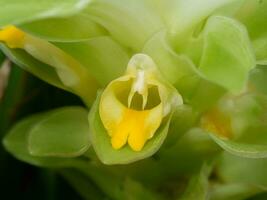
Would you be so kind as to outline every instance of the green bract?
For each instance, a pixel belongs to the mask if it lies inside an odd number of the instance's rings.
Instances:
[[[79,135],[69,134],[70,140],[76,142],[70,146],[69,146],[68,142],[64,144],[65,140],[62,140],[62,133],[60,132],[51,136],[44,135],[45,138],[36,138],[36,134],[42,134],[42,132],[38,131],[39,126],[44,126],[47,130],[52,126],[64,127],[65,126],[58,122],[48,122],[49,118],[60,114],[69,115],[80,113],[81,114],[81,118],[84,117],[84,110],[81,108],[70,107],[72,108],[64,108],[50,112],[35,115],[25,119],[18,123],[9,133],[5,138],[3,142],[7,150],[11,153],[17,158],[23,161],[28,162],[34,165],[52,167],[56,167],[75,166],[75,163],[80,161],[70,158],[63,158],[66,157],[72,157],[75,155],[69,156],[67,154],[82,154],[81,148],[90,144],[88,137],[88,128],[83,131]],[[70,122],[69,127],[67,131],[70,131],[69,128],[75,128],[77,123]],[[54,144],[55,140],[61,141],[61,147],[60,149]],[[78,145],[80,143],[84,143],[84,146]],[[87,126],[86,122],[83,126]],[[77,150],[81,152],[73,152]],[[34,146],[38,143],[39,146]],[[81,123],[82,119],[78,121]],[[37,140],[43,139],[40,141]]]
[[[244,199],[267,189],[263,169],[266,164],[267,150],[266,136],[267,130],[267,0],[66,0],[62,1],[56,0],[0,0],[0,48],[7,58],[23,69],[52,85],[72,93],[80,98],[86,108],[70,106],[31,116],[17,123],[4,138],[4,145],[7,151],[19,159],[34,165],[49,167],[73,167],[87,176],[109,197],[115,199],[131,199],[128,193],[133,195],[133,199],[207,199],[210,188],[210,199],[219,200],[223,194],[228,199]],[[162,182],[166,181],[165,173],[169,176],[186,177],[186,187],[172,197],[154,195],[154,191],[160,191]],[[71,182],[84,183],[83,179],[76,179],[69,170],[61,173]],[[263,173],[264,177],[245,178],[242,174],[254,173],[255,169]],[[151,173],[146,176],[153,176],[152,172],[159,171],[158,176],[147,178],[143,171],[149,171],[151,166]],[[120,164],[121,175],[110,165]],[[116,187],[113,191],[109,186],[112,182],[114,177]],[[216,180],[211,185],[210,178],[214,174]],[[247,166],[242,166],[241,162],[246,162]],[[88,170],[96,170],[96,174]],[[101,174],[107,174],[108,178]]]

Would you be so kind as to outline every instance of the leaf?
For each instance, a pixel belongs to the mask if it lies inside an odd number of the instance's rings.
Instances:
[[[155,34],[146,42],[142,51],[144,53],[149,55],[154,60],[163,76],[171,83],[175,83],[184,77],[187,76],[197,73],[195,69],[193,68],[195,67],[191,60],[186,56],[184,55],[179,55],[172,49],[171,44],[168,40],[167,34],[165,30],[164,30]]]
[[[252,186],[251,184],[241,183],[229,183],[222,185],[223,184],[218,184],[213,186],[211,191],[210,194],[210,199],[213,200],[226,200],[224,199],[231,200],[241,200],[248,199],[248,198],[264,191],[264,190],[256,186]]]
[[[33,126],[29,132],[28,141],[28,146],[30,154],[34,156],[45,156],[68,157],[75,157],[81,155],[88,149],[90,144],[89,139],[89,127],[87,119],[88,112],[84,108],[78,107],[67,107],[59,109],[53,111],[43,119]]]
[[[196,75],[197,74],[194,75],[185,77],[175,84],[175,86],[185,99],[185,103],[186,102],[192,106],[194,110],[201,112],[205,111],[213,106],[226,92],[226,90],[219,85],[218,85],[207,80],[202,76]]]
[[[104,165],[97,160],[93,162],[85,163],[84,165],[80,165],[78,169],[82,172],[84,176],[88,176],[90,180],[93,180],[96,186],[100,189],[108,196],[112,199],[125,200],[125,199],[129,200],[142,199],[153,199],[157,200],[162,199],[157,196],[151,188],[146,186],[148,185],[143,185],[143,182],[135,180],[130,177],[131,170],[129,170],[130,165],[114,166],[110,166]],[[131,166],[135,169],[136,166]],[[143,175],[147,177],[147,174]],[[145,168],[141,168],[141,170],[143,169]]]
[[[106,195],[112,199],[124,200],[124,189],[123,191],[124,183],[124,178],[121,176],[110,171],[106,166],[99,162],[99,160],[95,160],[97,161],[90,162],[86,162],[81,165],[78,166],[78,170],[84,174],[82,175],[88,176],[94,183],[97,187],[103,191]]]
[[[130,49],[139,53],[141,49],[146,41],[156,32],[163,28],[163,24],[160,17],[157,12],[153,8],[155,3],[148,0],[139,1],[133,0],[127,0],[123,1],[119,0],[97,0],[99,1],[94,1],[87,7],[86,11],[94,21],[106,28],[113,38],[121,44]]]
[[[102,37],[98,37],[88,40],[80,42],[56,43],[57,46],[72,56],[77,60],[84,66],[87,67],[91,74],[93,74],[100,83],[104,86],[114,79],[122,75],[126,69],[127,64],[129,60],[129,57],[126,51],[118,44],[109,37],[104,36]]]
[[[164,169],[162,173],[164,174],[168,173],[170,177],[171,177],[178,173],[182,176],[189,175],[196,172],[200,169],[204,162],[208,160],[217,156],[221,151],[217,144],[209,137],[209,135],[198,128],[192,128],[176,141],[175,145],[170,146],[172,147],[166,148],[162,147],[155,157],[160,159],[158,159],[161,164],[161,167]],[[171,136],[172,132],[168,133],[168,137]]]
[[[188,131],[194,126],[196,122],[198,117],[198,113],[193,110],[192,108],[187,105],[184,104],[180,106],[174,111],[170,125],[168,137],[166,139],[164,146],[171,146],[177,143],[178,140]]]
[[[215,9],[217,10],[213,13],[217,15],[230,17],[235,18],[237,14],[241,9],[244,6],[245,2],[246,1],[248,2],[250,0],[236,0],[235,0],[231,2],[217,9]]]
[[[103,35],[107,33],[104,28],[92,21],[89,16],[81,12],[75,15],[70,17],[58,18],[52,17],[54,18],[44,19],[23,24],[19,26],[22,29],[31,34],[43,39],[50,41],[63,42],[67,42],[80,41],[99,36]]]
[[[142,51],[150,56],[151,56],[156,63],[160,71],[166,79],[176,87],[179,92],[183,97],[184,101],[192,106],[199,111],[204,110],[213,105],[226,91],[221,87],[207,80],[201,75],[192,61],[185,55],[176,53],[172,47],[169,41],[165,31],[161,31],[153,36],[145,45]],[[209,96],[209,98],[205,97]]]
[[[199,69],[207,79],[222,86],[232,92],[239,92],[245,87],[248,76],[248,73],[255,65],[254,57],[253,52],[250,46],[250,41],[245,28],[240,24],[236,21],[229,18],[224,17],[220,16],[213,16],[208,20],[206,25],[204,29],[204,47],[199,65]]]
[[[39,0],[41,1],[29,0],[22,1],[18,0],[1,0],[0,5],[0,14],[1,12],[0,26],[4,26],[12,24],[19,24],[25,22],[33,21],[38,19],[42,19],[52,17],[63,17],[75,14],[85,7],[91,0],[63,0],[65,1],[57,0]]]
[[[87,177],[85,176],[77,170],[71,169],[63,169],[59,170],[59,173],[81,196],[82,197],[86,200],[101,199],[107,199],[107,198],[98,187],[96,187],[94,182]]]
[[[247,184],[251,186],[252,187],[258,187],[265,190],[267,189],[267,175],[266,171],[267,163],[267,159],[253,159],[241,157],[225,152],[226,153],[222,154],[219,160],[217,167],[217,173],[220,179],[224,182],[229,184],[230,183],[238,183]]]
[[[34,115],[23,120],[17,123],[9,132],[5,137],[3,141],[3,142],[5,149],[15,157],[20,160],[29,163],[33,165],[44,167],[69,167],[74,166],[79,162],[81,162],[76,158],[66,158],[38,157],[30,155],[29,151],[28,150],[28,136],[29,132],[34,125],[40,121],[46,118],[50,113],[49,112],[47,113],[43,113]]]
[[[265,37],[263,37],[259,38],[253,41],[252,42],[254,49],[256,57],[257,63],[257,64],[262,65],[267,65],[267,33]]]
[[[110,137],[104,127],[101,121],[98,110],[101,92],[99,92],[98,96],[90,112],[89,117],[89,124],[91,132],[91,141],[94,148],[100,160],[105,164],[111,165],[112,164],[126,164],[134,162],[148,157],[154,154],[160,147],[165,139],[167,135],[170,120],[170,116],[168,116],[156,132],[153,138],[149,140],[141,151],[137,152],[133,151],[128,145],[119,150],[113,149],[110,142]]]
[[[25,70],[33,74],[41,79],[46,81],[49,83],[62,89],[67,89],[63,85],[58,76],[55,70],[51,67],[35,59],[31,56],[26,53],[25,51],[17,49],[10,49],[3,45],[0,46],[1,49],[12,61]]]
[[[221,137],[214,135],[216,134],[210,134],[211,138],[220,146],[225,150],[228,152],[237,156],[249,158],[266,158],[267,156],[267,145],[259,144],[255,144],[243,143],[236,141],[232,141],[227,139],[219,138]]]
[[[258,0],[254,1],[246,0],[242,7],[239,10],[236,14],[236,18],[242,22],[246,27],[248,31],[250,36],[253,40],[260,37],[265,35],[266,37],[267,31],[266,29],[267,23],[266,19],[267,15],[267,2],[264,0]]]
[[[254,1],[246,0],[242,7],[239,10],[236,14],[235,17],[243,23],[246,27],[248,31],[250,37],[252,41],[256,56],[258,65],[259,64],[266,64],[267,62],[267,28],[266,30],[267,22],[266,20],[267,16],[267,2],[264,0],[260,0]]]
[[[211,138],[221,147],[228,152],[238,156],[250,158],[263,158],[267,157],[267,145],[266,138],[267,128],[266,124],[267,118],[266,112],[267,108],[267,97],[262,94],[248,92],[238,96],[229,96],[225,98],[220,101],[218,109],[220,109],[221,114],[229,119],[230,129],[230,135],[231,135],[228,139],[223,137],[219,137],[218,133],[214,132],[213,134],[210,134]],[[221,125],[224,126],[223,122]]]
[[[5,55],[1,52],[0,53],[0,64],[1,62],[0,69],[3,65],[3,63],[5,59]]]
[[[198,174],[193,175],[190,179],[187,187],[184,193],[180,199],[183,200],[188,200],[193,199],[204,200],[208,199],[208,189],[209,185],[208,178],[211,170],[211,166],[207,165],[209,164],[204,163]]]
[[[151,191],[146,187],[144,187],[141,183],[134,180],[128,177],[125,181],[124,184],[124,191],[125,195],[124,199],[131,200],[143,199],[150,200],[158,200],[163,199],[158,195],[156,194]]]
[[[233,2],[233,0],[219,0],[215,1],[211,0],[168,0],[162,1],[158,0],[156,3],[159,11],[164,19],[168,27],[169,34],[171,35],[172,41],[177,47],[187,42],[187,39],[191,37],[196,27],[209,16],[217,9],[228,4]]]
[[[21,101],[22,97],[26,90],[26,85],[24,84],[25,78],[25,74],[26,72],[22,70],[22,69],[15,65],[12,65],[9,76],[8,77],[8,83],[4,91],[4,93],[3,98],[0,98],[0,134],[2,139],[4,133],[5,133],[10,124],[12,120],[11,118],[13,111]],[[0,70],[1,72],[1,67]]]
[[[253,88],[254,89],[259,92],[267,95],[267,86],[266,88],[267,80],[267,67],[265,66],[257,66],[256,68],[251,71],[249,79],[250,81],[249,83]]]

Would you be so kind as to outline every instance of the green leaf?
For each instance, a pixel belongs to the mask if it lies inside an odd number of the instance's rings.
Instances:
[[[133,165],[113,166],[108,166],[103,164],[98,161],[100,160],[96,160],[93,162],[83,164],[85,165],[80,165],[78,169],[85,174],[84,175],[89,177],[89,179],[93,180],[96,186],[100,189],[108,196],[112,199],[125,200],[125,199],[130,200],[142,199],[157,200],[162,199],[154,193],[150,186],[144,185],[142,181],[138,181],[130,177],[131,170],[129,170],[129,167],[134,167],[131,169],[136,169],[136,165],[132,166]],[[142,177],[147,176],[146,171]],[[141,168],[141,170],[143,169],[145,168]]]
[[[267,175],[266,171],[267,163],[267,159],[252,159],[239,157],[235,155],[230,154],[226,152],[221,156],[217,166],[217,173],[219,177],[223,182],[228,183],[238,183],[247,184],[251,186],[259,187],[266,190],[267,188]]]
[[[204,32],[204,47],[202,55],[200,62],[199,69],[204,75],[207,79],[220,85],[232,92],[239,92],[245,87],[248,75],[249,70],[253,68],[255,64],[254,57],[252,50],[250,46],[250,41],[247,34],[245,27],[244,27],[236,21],[229,18],[224,17],[220,16],[215,16],[208,19]]]
[[[146,42],[142,51],[143,53],[147,54],[154,60],[163,76],[171,83],[175,83],[181,79],[186,76],[189,76],[196,73],[195,67],[191,60],[185,55],[179,55],[173,50],[166,34],[165,30],[162,31],[157,33]]]
[[[163,174],[168,173],[172,174],[169,176],[173,176],[178,173],[183,176],[187,175],[191,175],[192,173],[196,173],[201,167],[205,161],[212,158],[217,156],[221,151],[217,144],[209,137],[209,135],[198,128],[192,128],[176,141],[176,144],[168,148],[161,148],[159,152],[157,153],[155,157],[158,157],[163,169]],[[172,132],[168,133],[168,137],[171,136]]]
[[[249,158],[266,158],[267,156],[267,145],[265,144],[254,144],[244,143],[236,141],[232,141],[228,139],[224,139],[219,137],[214,134],[210,134],[211,138],[220,146],[225,150],[228,152],[237,156]]]
[[[0,64],[1,62],[0,69],[3,65],[3,63],[5,59],[5,55],[1,52],[0,53]]]
[[[217,184],[213,185],[212,189],[210,193],[210,199],[213,200],[226,200],[224,199],[231,200],[243,200],[255,195],[256,194],[260,193],[264,190],[256,186],[252,186],[251,184],[241,183],[227,183],[225,184]]]
[[[188,200],[192,199],[205,200],[208,198],[208,189],[209,185],[208,178],[211,170],[211,166],[207,165],[209,164],[204,163],[198,174],[193,175],[190,179],[187,187],[184,193],[180,199],[183,200]]]
[[[19,49],[10,49],[3,45],[0,46],[1,49],[6,55],[8,57],[15,63],[19,66],[23,68],[25,70],[33,74],[43,80],[53,85],[63,89],[67,89],[65,87],[60,80],[54,68],[51,67],[35,59],[24,51]]]
[[[267,28],[266,30],[267,22],[266,20],[267,16],[267,2],[264,0],[256,0],[254,1],[246,0],[242,7],[239,10],[236,14],[236,18],[242,22],[246,27],[248,31],[250,36],[253,40],[262,36],[267,36]]]
[[[177,142],[188,130],[194,126],[196,122],[198,117],[198,113],[193,110],[192,108],[187,105],[184,104],[180,106],[174,111],[170,125],[168,137],[166,139],[164,146],[171,146],[177,143]]]
[[[224,138],[220,137],[215,133],[211,134],[210,135],[215,142],[228,152],[238,156],[252,158],[263,158],[267,157],[267,145],[266,138],[267,128],[266,124],[267,118],[266,112],[267,108],[267,96],[260,94],[260,95],[253,93],[249,93],[239,96],[235,96],[230,98],[226,98],[219,103],[219,108],[224,115],[230,119],[231,129],[231,138],[229,139]]]
[[[87,12],[93,20],[101,25],[106,28],[113,38],[128,48],[135,51],[140,52],[141,49],[146,41],[156,32],[163,28],[163,24],[160,17],[157,12],[153,8],[155,3],[148,0],[139,1],[133,0],[127,0],[123,1],[119,0],[97,0],[99,1],[94,1],[86,8]]]
[[[1,0],[0,5],[0,14],[1,12],[0,26],[4,26],[12,24],[19,24],[25,22],[33,21],[38,19],[42,19],[52,17],[62,17],[72,15],[78,12],[86,6],[91,0],[63,0],[65,1],[57,0],[42,0],[38,1],[32,0],[27,0],[23,1],[17,0]]]
[[[172,42],[177,46],[181,46],[181,44],[186,43],[187,39],[191,37],[196,27],[209,16],[217,9],[228,4],[233,2],[235,0],[219,0],[215,1],[211,0],[204,0],[200,1],[192,0],[168,0],[162,1],[158,0],[156,2],[159,11],[164,19],[166,24],[167,24],[169,33],[173,39]]]
[[[28,148],[28,136],[30,131],[32,127],[42,120],[46,118],[50,113],[49,112],[47,113],[37,114],[30,117],[24,119],[16,124],[9,132],[5,137],[3,141],[3,142],[5,149],[15,157],[20,160],[29,163],[33,165],[45,167],[67,167],[75,166],[79,160],[75,158],[65,158],[39,157],[33,156],[29,153]]]
[[[125,196],[124,198],[128,200],[146,199],[147,200],[159,200],[161,199],[159,195],[156,194],[151,191],[146,187],[144,187],[141,183],[134,180],[130,178],[126,178],[125,182],[124,183],[124,188]]]
[[[51,111],[47,117],[43,119],[33,126],[29,132],[28,141],[29,146],[28,146],[30,154],[34,156],[46,156],[69,157],[74,157],[78,156],[82,154],[88,149],[90,144],[89,139],[89,127],[87,118],[88,112],[84,108],[78,107],[67,107]]]
[[[205,79],[198,71],[196,67],[192,61],[185,55],[176,53],[172,47],[169,41],[165,31],[161,31],[153,36],[145,45],[142,51],[150,56],[151,56],[156,63],[159,69],[163,75],[170,83],[174,84],[183,97],[183,100],[194,107],[194,109],[200,110],[204,110],[208,107],[212,106],[225,92],[223,88]],[[209,96],[209,98],[205,97]]]
[[[105,36],[103,37],[98,37],[88,40],[80,42],[56,43],[57,46],[72,56],[77,60],[84,66],[88,68],[89,72],[94,75],[95,78],[104,86],[114,79],[122,75],[126,69],[127,64],[129,60],[129,57],[126,51],[109,37]]]
[[[27,91],[27,87],[25,83],[25,78],[26,72],[17,66],[12,64],[9,76],[8,77],[8,83],[6,89],[4,90],[4,94],[2,98],[0,98],[0,131],[1,139],[12,121],[11,116],[14,111],[13,111],[21,101],[22,97],[23,99],[23,94]]]
[[[77,170],[71,169],[61,169],[60,171],[59,169],[59,173],[83,198],[85,200],[93,200],[107,199],[107,198],[99,188],[95,186],[95,183],[83,174]]]
[[[207,80],[203,77],[199,75],[196,74],[191,76],[186,76],[178,82],[175,85],[175,86],[185,99],[185,103],[186,102],[191,105],[194,109],[200,112],[201,112],[205,111],[213,106],[226,92],[226,90],[220,86]]]
[[[100,36],[106,34],[106,30],[91,20],[89,16],[81,12],[81,13],[75,15],[70,17],[60,18],[54,18],[44,19],[20,25],[19,27],[29,33],[41,38],[49,41],[64,42],[69,42],[85,40],[94,37]]]
[[[165,120],[156,132],[152,139],[149,140],[141,151],[137,152],[133,151],[128,145],[119,150],[113,149],[111,145],[110,138],[101,121],[98,110],[100,100],[101,92],[99,92],[98,96],[90,112],[89,117],[89,124],[91,132],[91,142],[100,160],[105,164],[111,165],[112,164],[126,164],[134,162],[148,157],[154,154],[160,147],[165,139],[167,135],[171,116],[167,116]]]
[[[249,79],[250,81],[249,83],[252,88],[259,92],[267,95],[267,89],[266,85],[267,81],[267,67],[265,66],[257,66],[256,68],[251,71]]]
[[[244,5],[246,1],[248,2],[249,0],[233,0],[235,1],[231,1],[231,3],[229,3],[215,10],[214,14],[222,16],[233,17],[233,18],[237,16],[236,15],[241,9]]]
[[[267,2],[264,0],[256,0],[254,1],[246,0],[242,7],[239,10],[236,14],[235,17],[243,23],[246,27],[252,41],[256,56],[258,65],[259,64],[267,64],[267,28],[266,30],[267,22],[266,20],[267,16]]]
[[[267,65],[267,35],[266,37],[262,37],[252,41],[252,42],[254,49],[257,61],[257,64],[262,65]]]

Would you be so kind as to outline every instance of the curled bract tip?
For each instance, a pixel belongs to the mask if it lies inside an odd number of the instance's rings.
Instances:
[[[119,149],[128,143],[132,150],[137,151],[142,150],[146,142],[153,137],[155,133],[160,126],[164,119],[171,111],[173,107],[182,104],[182,99],[176,90],[161,77],[161,75],[152,59],[148,56],[144,54],[135,54],[129,62],[127,69],[124,75],[112,81],[105,89],[101,97],[99,109],[100,117],[105,128],[111,139],[111,144],[114,149]]]

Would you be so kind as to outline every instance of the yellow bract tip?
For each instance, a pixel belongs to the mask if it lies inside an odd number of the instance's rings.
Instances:
[[[25,33],[20,30],[14,26],[11,25],[4,28],[0,31],[0,41],[2,41],[6,43],[9,48],[23,48],[24,45]]]
[[[207,131],[213,133],[214,133],[222,137],[229,138],[231,138],[232,134],[231,127],[231,122],[229,118],[225,116],[216,109],[214,109],[204,115],[201,120],[201,127]]]

